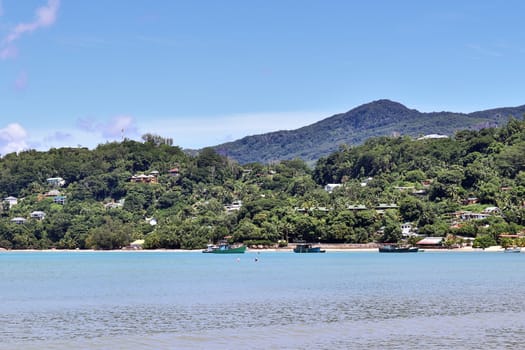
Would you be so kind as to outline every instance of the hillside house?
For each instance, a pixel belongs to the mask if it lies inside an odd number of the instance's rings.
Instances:
[[[469,197],[462,201],[463,205],[467,205],[476,204],[480,201],[479,200],[477,197]]]
[[[415,188],[414,186],[395,186],[394,189],[395,189],[402,192],[412,192],[416,189]]]
[[[230,204],[225,206],[225,210],[228,212],[238,211],[240,210],[242,206],[242,201],[240,200],[236,200],[238,201],[235,201]]]
[[[60,187],[64,186],[66,182],[63,178],[59,177],[54,177],[52,178],[47,178],[46,181],[48,184],[49,185],[55,187]]]
[[[485,219],[491,216],[491,214],[483,213],[477,213],[469,211],[458,211],[451,214],[450,215],[455,219],[460,221],[481,220]]]
[[[17,198],[12,196],[9,196],[3,199],[4,202],[9,204],[9,209],[18,203],[18,199]]]
[[[111,209],[122,208],[124,204],[124,199],[122,199],[116,202],[111,202],[104,204],[105,209],[107,210]]]
[[[398,207],[395,203],[387,204],[382,203],[375,207],[376,212],[379,214],[384,214],[385,211],[389,209],[398,209]]]
[[[33,219],[39,220],[43,220],[44,219],[46,215],[45,212],[41,211],[34,211],[30,213],[30,217]]]
[[[448,139],[449,137],[445,135],[437,134],[430,134],[422,136],[416,139],[419,141],[421,140],[438,139]]]
[[[47,197],[54,197],[62,195],[60,191],[55,189],[56,190],[51,190],[45,193],[44,196]]]
[[[134,175],[130,178],[130,182],[135,183],[156,183],[158,182],[157,178],[157,174],[151,174],[147,175],[143,174],[138,174],[140,175]]]
[[[168,174],[171,176],[175,177],[179,176],[179,174],[180,172],[178,167],[174,167],[174,168],[168,170]]]
[[[368,210],[368,208],[364,205],[361,204],[357,205],[348,205],[347,208],[348,210],[353,211]]]
[[[21,217],[15,217],[10,220],[10,222],[17,224],[24,224],[27,220],[25,218]]]
[[[66,201],[66,196],[58,195],[60,196],[56,196],[53,198],[53,202],[57,204],[64,205]]]

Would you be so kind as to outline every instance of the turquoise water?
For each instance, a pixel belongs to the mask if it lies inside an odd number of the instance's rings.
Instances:
[[[482,252],[462,253],[454,252],[395,254],[344,252],[320,254],[301,254],[268,252],[233,255],[169,252],[0,252],[0,349],[298,349],[386,349],[452,348],[457,349],[495,349],[520,347],[525,331],[525,255]]]

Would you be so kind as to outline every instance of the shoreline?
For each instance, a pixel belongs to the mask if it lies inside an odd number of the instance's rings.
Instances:
[[[73,252],[78,253],[97,252],[101,252],[146,253],[164,252],[175,253],[197,253],[202,252],[203,249],[150,249],[121,249],[105,250],[83,249],[1,249],[0,253],[19,252],[31,252],[54,253],[69,253]],[[478,248],[474,248],[470,247],[466,247],[449,249],[443,248],[420,248],[420,252],[430,252],[434,253],[453,252],[504,252],[504,248],[497,246],[489,247],[484,249]],[[327,253],[332,252],[358,253],[369,252],[378,252],[378,248],[355,248],[346,246],[334,247],[334,244],[325,246],[321,245],[321,246]],[[293,247],[287,247],[283,248],[248,248],[245,253],[256,253],[275,252],[288,253],[293,252]]]

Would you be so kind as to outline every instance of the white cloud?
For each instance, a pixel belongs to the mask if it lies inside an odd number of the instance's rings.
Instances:
[[[27,141],[28,135],[26,131],[19,123],[13,123],[8,125],[4,128],[0,129],[0,154],[4,155],[5,154],[14,152],[18,152],[29,148]]]
[[[35,17],[34,21],[26,23],[20,23],[15,26],[2,41],[2,47],[0,51],[0,59],[12,58],[16,56],[16,49],[13,45],[14,42],[24,34],[32,32],[40,28],[48,27],[55,23],[60,4],[60,0],[48,0],[47,5],[38,8],[35,13]],[[0,14],[3,12],[0,2]]]
[[[101,144],[121,140],[122,135],[127,138],[140,141],[140,136],[147,133],[153,133],[165,137],[173,138],[174,144],[184,148],[192,148],[197,149],[239,139],[246,136],[282,130],[290,130],[299,128],[321,120],[334,114],[329,112],[268,112],[266,113],[253,113],[213,116],[160,118],[156,117],[134,117],[127,115],[118,115],[103,121],[92,118],[77,119],[76,125],[69,126],[65,125],[58,129],[54,126],[31,129],[30,135],[18,124],[11,124],[0,130],[0,154],[29,149],[36,149],[42,151],[46,151],[52,148],[83,146],[92,149]]]

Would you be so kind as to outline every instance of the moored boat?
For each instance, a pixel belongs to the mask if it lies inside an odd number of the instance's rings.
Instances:
[[[519,253],[521,252],[521,248],[519,247],[508,247],[504,249],[504,252],[507,253]]]
[[[218,249],[218,246],[217,246],[213,244],[208,244],[206,248],[201,252],[206,253],[210,253],[214,252],[214,250]]]
[[[242,245],[231,245],[225,242],[222,242],[218,245],[208,244],[207,248],[202,251],[203,253],[222,254],[241,254],[245,252],[246,250],[246,246]]]
[[[320,246],[318,246],[314,247],[312,244],[306,243],[299,243],[301,244],[297,244],[295,248],[292,250],[296,253],[325,253],[325,250],[322,250]]]
[[[419,251],[419,247],[402,247],[394,245],[385,245],[378,248],[380,253],[414,253]]]

